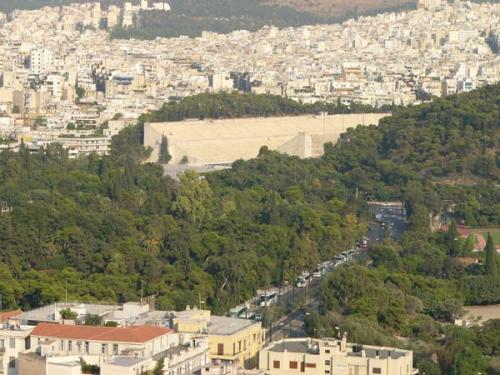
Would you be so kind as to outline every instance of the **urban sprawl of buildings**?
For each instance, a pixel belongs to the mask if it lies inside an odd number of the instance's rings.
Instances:
[[[356,375],[414,375],[412,351],[390,348],[348,344],[345,333],[336,338],[313,339],[307,338],[292,338],[270,343],[266,332],[258,321],[233,317],[214,316],[207,310],[189,309],[180,312],[158,311],[154,310],[154,299],[150,298],[139,302],[114,305],[62,302],[25,312],[15,311],[0,313],[0,375],[75,375],[99,373],[103,375],[139,375],[158,367],[158,362],[163,361],[162,374],[175,375],[203,374],[210,375],[235,375],[239,374],[270,375],[307,374]],[[92,326],[83,324],[88,318],[97,316],[106,326]]]
[[[248,92],[278,94],[307,103],[319,101],[368,104],[377,107],[389,104],[416,104],[426,93],[439,96],[469,91],[477,87],[498,81],[500,77],[500,56],[493,53],[486,40],[498,44],[500,29],[500,4],[465,2],[461,1],[421,0],[417,10],[352,19],[341,24],[308,26],[293,28],[266,27],[256,32],[236,31],[226,35],[205,32],[198,38],[159,38],[147,41],[110,39],[112,27],[134,25],[137,13],[144,9],[161,12],[171,11],[168,2],[142,0],[139,6],[126,2],[123,7],[111,6],[105,9],[98,3],[87,3],[0,14],[0,147],[16,149],[22,142],[33,150],[56,142],[68,149],[71,157],[92,152],[103,154],[109,153],[110,137],[128,123],[133,123],[140,114],[160,108],[163,102],[199,93],[239,90]]]

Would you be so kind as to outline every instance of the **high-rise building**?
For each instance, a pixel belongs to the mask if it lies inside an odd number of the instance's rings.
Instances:
[[[52,52],[50,50],[43,48],[38,48],[31,51],[30,56],[30,68],[32,73],[38,74],[49,73],[53,68],[54,61]]]

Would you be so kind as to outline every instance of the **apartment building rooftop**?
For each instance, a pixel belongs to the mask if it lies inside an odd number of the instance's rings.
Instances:
[[[18,309],[16,310],[10,311],[0,312],[0,323],[3,323],[7,321],[12,318],[19,316],[22,312],[22,311]]]
[[[410,352],[405,350],[387,347],[366,346],[343,342],[341,339],[328,338],[318,339],[305,338],[303,339],[287,339],[272,343],[268,346],[267,350],[271,352],[282,353],[286,352],[293,353],[299,353],[315,355],[319,355],[322,349],[335,349],[339,353],[343,352],[346,356],[385,359],[397,359],[405,356]]]
[[[144,362],[145,358],[135,357],[116,357],[112,362],[108,362],[112,365],[123,367],[131,367],[138,364],[142,362]]]
[[[25,322],[31,322],[35,323],[42,322],[57,322],[61,319],[60,315],[60,311],[64,309],[70,309],[80,315],[86,315],[91,314],[98,315],[102,315],[111,311],[120,309],[118,305],[75,302],[59,302],[21,313],[16,316],[16,319]]]
[[[172,333],[172,330],[164,327],[146,326],[116,327],[98,327],[92,326],[55,324],[47,323],[41,323],[31,332],[32,336],[38,336],[52,338],[59,338],[79,340],[118,342],[143,343],[158,337]]]
[[[261,324],[254,321],[245,319],[238,319],[226,317],[218,316],[211,316],[207,328],[207,333],[213,335],[232,335],[237,332],[242,330],[255,324]]]

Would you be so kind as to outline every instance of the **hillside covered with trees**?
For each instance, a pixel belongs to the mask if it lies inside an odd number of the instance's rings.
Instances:
[[[404,346],[415,350],[417,367],[425,374],[499,374],[500,321],[492,321],[481,327],[465,328],[449,325],[463,315],[463,305],[496,304],[500,302],[500,265],[492,236],[488,236],[486,250],[481,254],[472,254],[473,242],[459,238],[455,223],[451,224],[448,233],[431,233],[429,229],[429,215],[451,209],[454,220],[469,225],[498,226],[500,222],[500,191],[499,187],[500,149],[500,84],[465,94],[435,100],[430,104],[395,110],[393,116],[383,119],[380,127],[360,127],[343,135],[340,143],[327,149],[323,161],[338,172],[345,186],[359,189],[366,197],[381,199],[400,199],[405,202],[409,215],[409,227],[399,244],[387,238],[384,243],[370,246],[369,255],[358,265],[347,267],[330,275],[322,284],[319,313],[313,312],[307,323],[309,334],[331,335],[335,326],[348,331],[354,341],[362,343]],[[478,257],[478,263],[467,265],[463,257]]]
[[[239,95],[203,96],[165,105],[159,112],[143,116],[137,126],[129,127],[113,138],[111,156],[69,159],[65,150],[54,145],[33,155],[23,148],[19,153],[5,151],[0,154],[0,224],[0,288],[4,308],[31,308],[64,299],[67,291],[69,299],[109,301],[135,300],[142,294],[156,294],[158,309],[182,309],[203,299],[217,314],[254,295],[257,288],[276,285],[352,246],[365,232],[368,218],[367,199],[403,199],[409,214],[409,228],[399,244],[389,240],[373,248],[360,264],[336,270],[322,283],[319,310],[306,319],[310,334],[329,334],[336,325],[349,331],[351,339],[364,343],[385,343],[414,348],[418,366],[427,374],[498,374],[500,328],[497,321],[471,331],[448,324],[461,315],[464,304],[500,304],[499,260],[494,250],[478,256],[478,263],[467,266],[462,263],[462,256],[472,256],[470,242],[457,239],[456,227],[451,224],[449,233],[430,233],[429,214],[451,208],[457,222],[492,226],[500,224],[500,201],[498,185],[500,84],[415,107],[398,109],[378,127],[359,127],[346,133],[336,146],[326,145],[324,158],[300,160],[262,148],[257,159],[235,162],[231,169],[206,175],[204,179],[191,172],[176,181],[164,176],[160,166],[142,163],[149,152],[142,147],[142,123],[147,120],[177,120],[190,117],[221,117],[294,113],[307,113],[313,109],[282,99]]]
[[[357,187],[368,196],[380,199],[405,199],[408,203],[411,195],[410,212],[420,211],[424,213],[423,207],[435,213],[453,207],[457,220],[471,226],[500,225],[500,111],[500,85],[497,84],[468,93],[435,100],[431,103],[418,106],[394,110],[393,115],[382,120],[379,127],[359,127],[344,134],[336,148],[328,147],[324,158],[331,163],[341,175],[346,186]],[[422,221],[427,222],[427,217],[419,217]]]

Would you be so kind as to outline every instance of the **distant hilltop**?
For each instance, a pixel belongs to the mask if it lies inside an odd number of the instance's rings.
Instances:
[[[414,7],[417,2],[416,0],[266,0],[266,3],[274,5],[291,7],[300,11],[305,11],[320,15],[337,16],[348,14],[366,14],[383,11],[388,11],[403,7]]]

